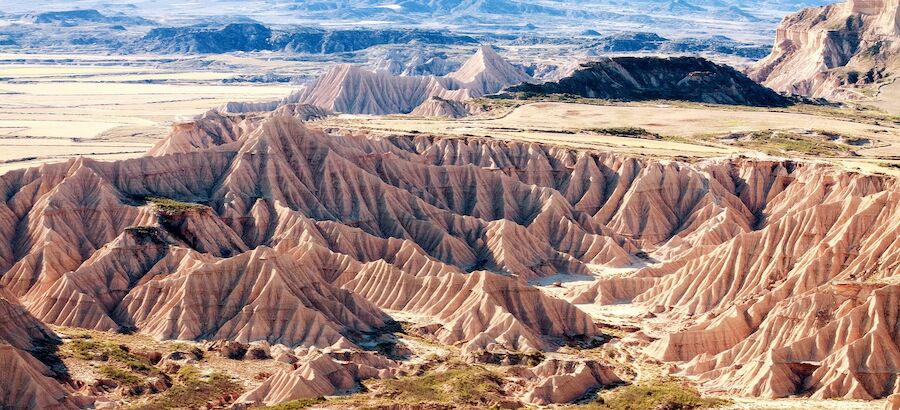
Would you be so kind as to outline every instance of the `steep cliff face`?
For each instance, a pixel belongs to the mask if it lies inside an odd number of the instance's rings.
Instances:
[[[896,0],[852,0],[828,6],[806,9],[783,20],[777,31],[775,45],[772,53],[748,71],[750,77],[776,90],[807,96],[840,99],[852,99],[866,96],[859,88],[873,87],[891,80],[900,71],[900,3]]]

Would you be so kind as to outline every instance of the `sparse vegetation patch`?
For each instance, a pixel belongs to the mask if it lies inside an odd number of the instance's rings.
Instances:
[[[203,376],[194,366],[184,366],[178,372],[175,385],[160,396],[154,399],[149,403],[135,407],[134,409],[146,410],[165,409],[191,409],[202,408],[212,402],[223,405],[232,402],[242,391],[241,385],[226,375],[215,373]]]
[[[603,394],[594,402],[581,407],[585,409],[598,410],[643,410],[666,409],[704,409],[721,407],[730,403],[728,400],[713,398],[703,398],[696,389],[685,383],[675,380],[667,380],[635,384],[618,388]]]
[[[206,208],[206,206],[201,204],[188,202],[179,201],[174,199],[162,197],[146,197],[146,201],[156,207],[160,213],[170,215],[185,213],[195,210]]]
[[[629,138],[636,138],[657,140],[662,139],[662,136],[656,133],[651,132],[643,128],[637,127],[610,127],[608,128],[591,128],[583,130],[585,132]]]

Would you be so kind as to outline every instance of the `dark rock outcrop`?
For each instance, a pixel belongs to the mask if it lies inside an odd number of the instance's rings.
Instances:
[[[233,23],[220,28],[212,28],[199,26],[155,28],[144,36],[138,49],[142,51],[165,53],[222,53],[238,51],[281,51],[317,54],[327,54],[362,50],[376,45],[393,44],[406,44],[414,42],[429,44],[468,44],[476,42],[471,37],[455,35],[438,31],[409,29],[387,30],[356,29],[348,30],[326,30],[314,28],[306,28],[293,31],[277,31],[258,23]]]
[[[556,82],[540,84],[523,84],[506,89],[511,93],[520,92],[534,94],[570,94],[582,97],[632,101],[649,100],[679,100],[733,105],[768,106],[784,106],[789,104],[788,99],[753,81],[729,66],[719,65],[702,58],[690,57],[662,58],[650,57],[616,57],[585,64],[571,75]]]

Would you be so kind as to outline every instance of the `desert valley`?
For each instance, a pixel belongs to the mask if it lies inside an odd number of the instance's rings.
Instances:
[[[744,2],[735,0],[541,1],[486,0],[330,1],[221,0],[206,9],[194,1],[44,1],[0,7],[0,409],[653,409],[900,409],[900,1],[884,0]]]

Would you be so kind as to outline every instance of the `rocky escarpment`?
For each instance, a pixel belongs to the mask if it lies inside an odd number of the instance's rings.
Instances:
[[[853,173],[822,164],[737,157],[688,163],[485,138],[357,135],[348,131],[319,129],[286,112],[262,115],[213,113],[177,128],[146,157],[112,163],[81,159],[0,175],[0,235],[11,240],[0,242],[0,284],[38,318],[50,324],[141,333],[167,339],[263,341],[301,348],[353,349],[377,337],[396,311],[420,318],[410,330],[425,339],[453,346],[470,360],[503,352],[527,354],[593,340],[601,334],[591,317],[572,303],[634,303],[664,326],[646,328],[648,354],[680,364],[680,371],[714,391],[777,397],[800,394],[822,397],[879,398],[898,391],[897,283],[900,270],[899,218],[900,188],[892,177]],[[244,399],[263,404],[342,391],[360,378],[390,376],[392,364],[378,360],[352,363],[313,353],[294,370],[283,372]],[[523,400],[537,404],[565,401],[613,378],[601,364],[548,362],[520,374]],[[593,283],[576,293],[553,298],[530,284],[560,274],[593,277]],[[623,267],[632,272],[612,277],[595,273]]]
[[[590,98],[632,101],[651,100],[681,100],[721,104],[763,106],[783,106],[789,104],[788,100],[771,90],[756,83],[731,67],[716,64],[702,58],[690,57],[659,58],[653,57],[613,57],[586,64],[570,75],[557,81],[540,84],[524,84],[508,88],[506,92],[544,95],[553,94],[568,94]]]
[[[777,30],[775,45],[772,53],[748,71],[750,77],[776,90],[807,96],[842,99],[856,99],[865,96],[857,88],[874,86],[890,81],[900,71],[900,3],[896,0],[852,0],[823,7],[806,9],[785,18]]]
[[[436,31],[412,29],[408,30],[378,30],[364,29],[342,30],[327,30],[312,28],[304,28],[293,30],[276,30],[258,23],[233,23],[220,27],[189,26],[179,27],[161,27],[152,29],[130,48],[134,51],[175,54],[182,53],[223,53],[239,51],[280,51],[317,54],[327,54],[362,50],[376,45],[391,44],[406,44],[414,42],[428,44],[471,44],[476,42],[470,37]]]

